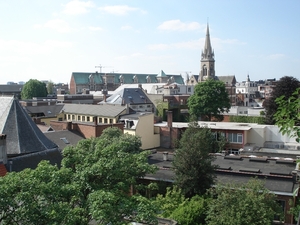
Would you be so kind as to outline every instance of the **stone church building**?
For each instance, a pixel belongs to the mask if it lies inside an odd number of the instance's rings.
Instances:
[[[232,107],[236,105],[236,92],[235,88],[236,80],[235,75],[221,76],[216,76],[215,68],[215,64],[214,51],[212,48],[210,38],[209,27],[207,24],[206,36],[205,41],[204,48],[201,55],[200,68],[200,70],[199,75],[191,75],[186,82],[187,85],[195,85],[208,79],[214,79],[219,80],[225,83],[226,89],[229,95]]]

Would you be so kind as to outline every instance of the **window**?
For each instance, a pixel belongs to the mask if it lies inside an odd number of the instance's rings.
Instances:
[[[89,123],[90,120],[90,117],[88,116],[87,115],[86,119]]]
[[[85,121],[85,116],[82,116],[82,121]]]
[[[70,142],[64,137],[59,139],[62,140],[65,144],[69,144]]]
[[[224,137],[225,139],[225,133],[223,132],[213,132],[213,134],[216,140],[219,141],[223,140]]]
[[[102,123],[102,118],[100,118],[98,119],[99,123]]]
[[[188,92],[191,92],[191,87],[188,87]]]
[[[75,115],[72,115],[72,120],[75,120]]]
[[[81,116],[78,116],[77,119],[79,122],[81,120]]]
[[[243,141],[243,134],[241,133],[228,133],[228,141],[231,143],[242,143]]]
[[[67,117],[69,121],[70,119],[71,118],[69,114],[68,113]]]
[[[104,118],[104,123],[107,123],[108,122],[107,118]]]
[[[113,123],[113,119],[109,119],[109,123],[112,124]]]

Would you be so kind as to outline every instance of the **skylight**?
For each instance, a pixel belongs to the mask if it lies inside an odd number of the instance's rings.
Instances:
[[[59,138],[66,144],[70,144],[70,142],[66,139],[68,138],[62,137],[64,138]]]

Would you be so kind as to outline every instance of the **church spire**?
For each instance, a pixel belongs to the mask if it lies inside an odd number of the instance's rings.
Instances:
[[[214,53],[212,49],[210,40],[209,27],[208,23],[207,22],[207,27],[205,43],[204,48],[202,52],[201,59],[200,73],[199,74],[198,82],[200,82],[204,81],[208,79],[216,79],[215,74],[215,64]]]
[[[209,25],[207,24],[206,38],[205,41],[204,50],[202,52],[202,60],[214,60],[214,53],[211,46],[210,38],[209,29]]]

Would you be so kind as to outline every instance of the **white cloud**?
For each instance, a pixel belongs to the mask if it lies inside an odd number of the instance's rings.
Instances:
[[[65,9],[62,11],[66,14],[71,15],[76,15],[83,14],[87,13],[89,8],[93,8],[94,6],[94,4],[90,1],[86,1],[72,0],[65,5]]]
[[[49,28],[57,31],[58,32],[63,33],[67,33],[71,31],[71,29],[69,25],[66,21],[59,19],[53,19],[55,20],[50,20],[44,24],[38,24],[34,25],[34,28],[38,29],[45,28]]]
[[[90,25],[89,30],[94,31],[101,31],[104,29],[100,27],[95,27],[91,26]]]
[[[138,11],[142,13],[146,13],[146,12],[138,8],[132,7],[125,5],[116,5],[112,6],[108,6],[100,7],[99,10],[103,11],[110,14],[121,16],[127,15],[130,12]]]
[[[170,21],[166,21],[159,25],[158,28],[160,30],[164,30],[179,31],[196,30],[201,29],[199,28],[204,27],[199,24],[200,23],[195,22],[191,22],[187,23],[182,22],[179,20],[168,20]]]

